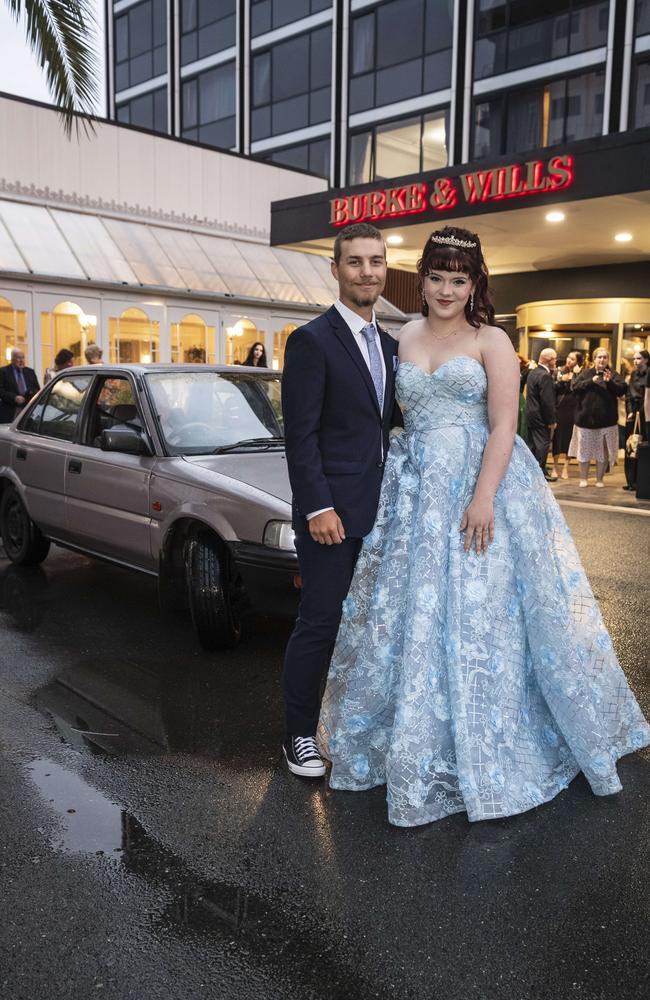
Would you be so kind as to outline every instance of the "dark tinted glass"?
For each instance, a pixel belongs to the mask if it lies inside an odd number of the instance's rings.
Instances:
[[[446,0],[427,0],[425,22],[425,52],[434,52],[452,46],[453,40],[453,5]]]
[[[637,0],[636,23],[636,34],[639,35],[650,33],[650,0]]]
[[[391,66],[411,59],[421,54],[422,50],[423,9],[422,0],[395,0],[377,9],[377,68]]]
[[[313,90],[330,85],[332,73],[332,32],[330,26],[326,26],[325,28],[312,32],[310,36],[311,53],[310,64],[310,85]]]
[[[650,61],[640,63],[635,67],[632,102],[633,116],[632,123],[635,128],[650,126]]]
[[[268,103],[271,99],[271,52],[266,52],[253,58],[253,105],[256,106]]]
[[[309,77],[309,35],[303,35],[298,38],[289,40],[275,46],[272,51],[273,93],[273,100],[280,100],[304,92],[307,88]]]

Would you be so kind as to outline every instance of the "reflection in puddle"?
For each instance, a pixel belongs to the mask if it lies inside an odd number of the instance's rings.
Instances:
[[[123,835],[123,814],[120,808],[77,775],[52,761],[47,759],[37,761],[30,765],[31,776],[45,802],[50,805],[61,821],[58,832],[51,837],[51,844],[57,850],[76,853],[109,853],[122,849]]]

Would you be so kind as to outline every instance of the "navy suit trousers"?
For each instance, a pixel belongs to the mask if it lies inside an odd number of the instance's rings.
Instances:
[[[287,646],[284,663],[283,684],[286,708],[286,721],[287,735],[310,736],[316,733],[323,684],[341,619],[342,603],[347,595],[362,542],[362,538],[347,538],[340,544],[327,546],[314,541],[308,532],[297,532],[295,538],[302,582],[300,605],[295,628]]]

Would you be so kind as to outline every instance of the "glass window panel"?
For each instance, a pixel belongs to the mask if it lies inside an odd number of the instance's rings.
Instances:
[[[376,73],[376,106],[392,103],[410,97],[419,95],[422,91],[422,59],[417,59],[404,64],[391,67]]]
[[[605,45],[607,41],[609,3],[599,3],[589,6],[574,10],[571,17],[570,36],[570,52],[577,52]]]
[[[353,38],[351,50],[351,74],[356,75],[364,73],[374,68],[374,52],[375,36],[374,32],[375,22],[375,12],[356,18],[353,22]]]
[[[307,170],[309,165],[309,151],[307,145],[298,145],[275,151],[271,155],[271,161]]]
[[[311,13],[316,13],[325,9],[330,9],[332,5],[332,0],[311,0]]]
[[[503,28],[506,24],[507,14],[507,0],[479,0],[477,8],[477,31],[479,35]]]
[[[131,124],[147,129],[153,129],[153,102],[152,95],[148,93],[132,99],[130,103],[131,115]]]
[[[129,55],[128,46],[128,14],[115,19],[115,56],[117,62],[122,62],[127,59]]]
[[[167,53],[166,46],[161,46],[153,50],[153,76],[159,76],[167,72]]]
[[[638,0],[636,16],[636,34],[641,35],[646,33],[650,33],[650,0]]]
[[[552,145],[564,141],[564,131],[566,108],[566,81],[560,80],[549,85],[544,89],[543,104],[543,124],[542,145]]]
[[[309,35],[305,35],[276,45],[272,51],[273,79],[273,100],[280,100],[304,92],[309,78]]]
[[[274,135],[304,127],[309,124],[309,101],[307,93],[303,95],[275,103],[272,107],[272,131]]]
[[[380,178],[392,178],[417,173],[420,167],[420,156],[421,122],[419,117],[395,124],[380,125],[376,131],[376,154],[375,177]]]
[[[535,148],[541,144],[542,136],[543,106],[543,92],[538,89],[510,95],[508,103],[506,142],[507,142],[507,153]]]
[[[181,0],[181,29],[183,33],[193,31],[197,26],[198,0]]]
[[[153,56],[151,51],[131,60],[130,65],[130,84],[132,86],[145,81],[151,79],[153,75]]]
[[[31,270],[37,274],[68,276],[85,279],[85,275],[76,258],[47,210],[43,207],[11,202],[0,202],[0,215],[15,244],[19,247]]]
[[[147,1],[130,9],[128,14],[129,20],[129,54],[131,59],[152,48],[152,21],[151,0]]]
[[[506,67],[507,34],[505,31],[479,40],[475,43],[474,56],[475,78],[480,79],[504,72]]]
[[[93,280],[137,284],[137,278],[124,256],[106,230],[98,217],[84,214],[57,210],[52,210],[52,215],[69,244],[73,247],[89,278]]]
[[[125,123],[130,123],[130,105],[128,103],[121,105],[116,106],[116,114],[118,122]]]
[[[173,262],[187,289],[202,290],[224,293],[229,290],[213,262],[206,255],[203,249],[195,239],[193,234],[176,229],[168,229],[164,227],[156,227],[152,231],[158,244],[168,259]]]
[[[377,9],[377,67],[385,67],[409,61],[422,53],[423,41],[422,34],[424,26],[423,21],[423,7],[422,0],[396,0]]]
[[[425,19],[425,52],[430,53],[453,46],[453,16],[454,4],[448,0],[427,0]]]
[[[423,171],[439,169],[448,164],[446,115],[442,114],[425,115],[422,136],[422,167]]]
[[[167,92],[166,88],[162,88],[154,92],[153,96],[154,106],[154,129],[159,132],[166,133],[168,125],[167,116]]]
[[[635,76],[635,85],[633,97],[633,124],[635,128],[644,127],[650,125],[650,62],[639,63],[636,69]]]
[[[251,116],[251,131],[252,139],[256,140],[269,137],[271,133],[271,111],[270,106],[253,110]]]
[[[109,318],[109,338],[111,362],[116,363],[149,363],[157,361],[159,356],[159,322],[151,320],[145,312],[136,308],[129,308],[124,311],[118,319]]]
[[[45,399],[39,431],[40,435],[66,440],[73,439],[78,418],[87,391],[93,379],[91,375],[78,375],[58,380],[52,387]]]
[[[604,83],[604,72],[594,72],[567,80],[568,96],[568,101],[566,125],[566,141],[579,139],[601,134],[602,130]]]
[[[203,250],[227,286],[229,292],[235,295],[245,295],[260,298],[267,298],[268,296],[264,288],[248,265],[234,242],[220,237],[212,237],[205,234],[194,234],[194,238]]]
[[[371,181],[372,132],[356,133],[350,136],[348,154],[348,179],[350,184],[359,184]]]
[[[228,46],[228,44],[222,44],[221,27],[221,22],[216,22],[200,29],[198,33],[198,57],[203,58],[208,55],[215,53]]]
[[[332,70],[332,35],[331,26],[326,27],[311,33],[310,87],[316,89],[331,84]]]
[[[129,86],[129,62],[116,65],[115,72],[115,86],[117,92],[127,89]]]
[[[310,11],[310,7],[309,0],[274,0],[273,5],[273,28],[277,28],[309,15]]]
[[[474,119],[474,129],[473,156],[477,158],[498,155],[502,152],[502,114],[501,99],[475,104]]]
[[[236,145],[236,117],[222,119],[216,122],[201,126],[199,129],[199,141],[220,148],[230,149]]]
[[[181,64],[184,65],[197,60],[198,56],[197,33],[193,33],[181,37]]]
[[[330,87],[326,87],[309,95],[310,108],[309,117],[310,124],[317,124],[329,120],[331,116],[331,92]]]
[[[271,0],[263,0],[263,2],[254,4],[252,8],[251,27],[252,37],[256,37],[259,35],[271,30]]]
[[[508,68],[513,69],[526,66],[564,56],[568,53],[568,30],[562,31],[562,19],[549,18],[510,29],[508,47]],[[568,15],[561,15],[568,27]]]
[[[375,74],[371,73],[364,76],[354,78],[350,80],[350,89],[349,100],[351,113],[362,111],[374,107],[374,94]]]
[[[266,52],[253,58],[253,105],[258,106],[270,102],[271,98],[271,52]]]
[[[4,224],[0,220],[0,270],[28,273],[28,268],[19,253]],[[0,300],[0,308],[2,301]]]
[[[293,278],[304,295],[305,301],[325,307],[330,305],[336,300],[338,293],[338,287],[331,275],[328,261],[324,258],[315,255],[274,248],[274,253],[278,255],[287,271]]]
[[[271,298],[284,301],[305,302],[304,297],[292,279],[283,266],[282,261],[273,251],[271,247],[242,241],[238,246],[244,258],[253,272],[264,284]]]
[[[156,47],[162,45],[166,45],[167,35],[167,0],[153,0],[152,16],[153,24],[153,46]]]
[[[309,150],[309,170],[322,176],[328,179],[330,172],[330,139],[325,139],[310,143]]]
[[[192,128],[198,123],[198,104],[197,83],[195,79],[182,83],[182,123],[184,129]]]
[[[424,93],[431,93],[439,90],[448,88],[451,83],[452,57],[452,49],[447,49],[424,57],[424,76],[423,87]]]

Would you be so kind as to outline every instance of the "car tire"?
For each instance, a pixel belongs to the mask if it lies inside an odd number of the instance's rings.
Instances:
[[[50,542],[41,532],[30,517],[17,491],[13,487],[7,486],[4,491],[0,503],[0,532],[7,558],[14,564],[24,566],[36,565],[47,557],[50,547]]]
[[[188,539],[185,550],[185,561],[190,609],[194,626],[202,647],[209,651],[235,648],[239,643],[242,635],[240,582],[235,577],[230,559],[216,538],[206,534],[198,534]]]

